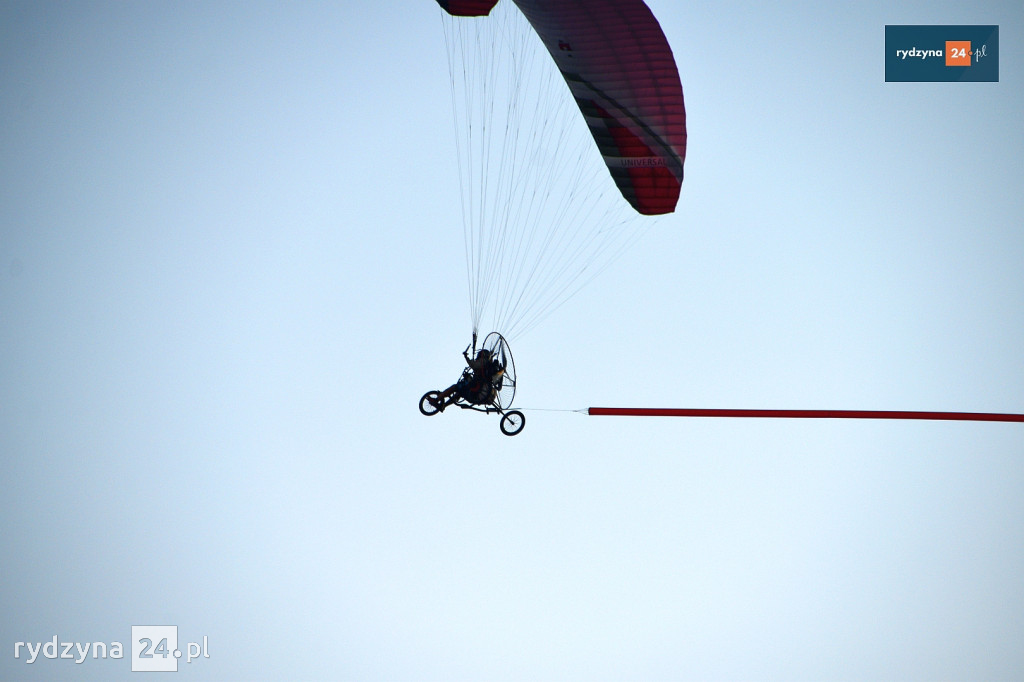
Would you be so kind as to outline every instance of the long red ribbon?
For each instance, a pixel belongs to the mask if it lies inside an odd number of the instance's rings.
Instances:
[[[839,410],[722,409],[684,408],[626,408],[590,407],[587,411],[589,415],[600,416],[654,416],[699,417],[764,418],[865,419],[936,420],[1007,422],[1024,422],[1024,414],[952,412],[905,411]]]

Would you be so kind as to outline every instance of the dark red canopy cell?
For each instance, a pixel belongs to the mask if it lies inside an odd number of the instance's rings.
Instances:
[[[439,5],[446,11],[454,16],[487,16],[498,0],[437,0]]]

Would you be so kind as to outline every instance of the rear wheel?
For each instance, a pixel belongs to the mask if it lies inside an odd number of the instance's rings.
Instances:
[[[421,397],[419,404],[419,409],[421,413],[427,416],[432,416],[436,414],[440,411],[440,392],[436,391],[429,391]]]
[[[522,412],[516,410],[505,413],[502,417],[499,425],[501,430],[505,435],[512,436],[516,435],[521,432],[525,425],[525,417]]]

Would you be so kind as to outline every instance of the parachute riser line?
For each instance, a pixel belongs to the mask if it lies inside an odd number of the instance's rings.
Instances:
[[[624,408],[590,407],[585,412],[592,416],[645,416],[746,418],[862,419],[919,420],[974,421],[997,422],[1013,422],[1024,423],[1024,414],[957,412],[847,410],[751,409],[662,408]]]

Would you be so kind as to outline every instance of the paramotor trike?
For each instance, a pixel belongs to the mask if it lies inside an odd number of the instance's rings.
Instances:
[[[473,343],[473,358],[466,356],[470,366],[465,369],[459,381],[446,391],[429,391],[420,398],[419,409],[423,415],[433,416],[452,404],[460,408],[501,415],[499,426],[503,434],[511,436],[520,433],[525,425],[525,416],[519,410],[509,410],[515,394],[516,380],[514,363],[506,341],[498,332],[493,332],[486,337],[478,352]],[[481,359],[486,360],[486,365],[473,365]]]

